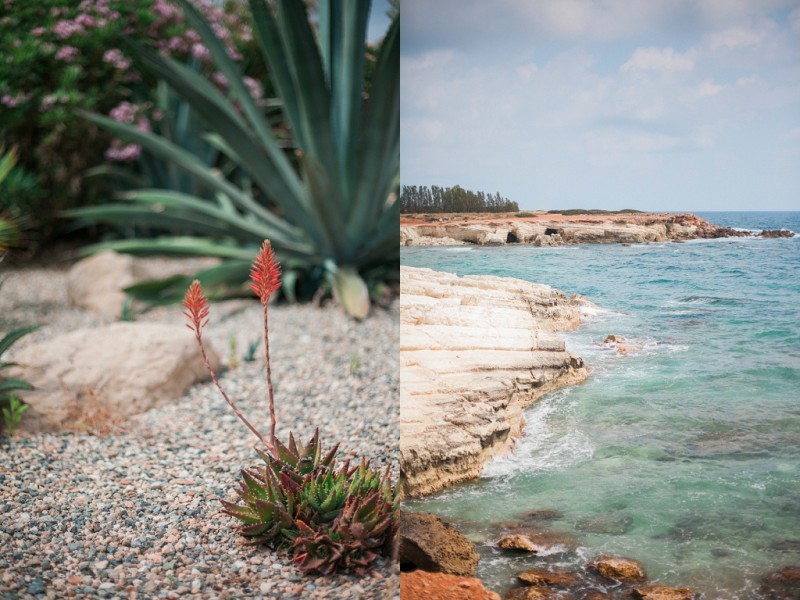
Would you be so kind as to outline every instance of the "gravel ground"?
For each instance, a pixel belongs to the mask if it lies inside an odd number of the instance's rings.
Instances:
[[[232,413],[211,383],[193,386],[179,401],[119,423],[96,424],[94,431],[18,436],[0,446],[0,599],[41,597],[174,598],[187,594],[202,598],[287,598],[372,599],[399,598],[399,570],[396,564],[381,558],[365,576],[305,577],[293,566],[289,554],[243,545],[231,517],[220,513],[219,498],[235,499],[232,492],[240,467],[255,463],[254,438]],[[399,438],[398,305],[377,311],[363,323],[351,322],[336,307],[278,306],[270,308],[270,338],[279,438],[285,439],[291,429],[305,442],[319,425],[326,448],[341,440],[341,455],[366,456],[377,466],[391,465],[397,475]],[[0,332],[33,322],[45,326],[20,342],[15,347],[102,322],[67,305],[65,268],[7,270],[0,296]],[[261,330],[259,305],[253,300],[212,304],[207,336],[226,360],[230,357],[230,337],[235,337],[239,365],[224,372],[222,384],[244,413],[269,430],[262,362],[240,361]],[[183,322],[180,307],[170,307],[139,316],[140,321]]]

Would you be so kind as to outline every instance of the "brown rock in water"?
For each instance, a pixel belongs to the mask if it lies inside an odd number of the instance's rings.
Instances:
[[[556,592],[556,591],[541,587],[524,587],[522,588],[515,588],[508,591],[504,596],[504,600],[547,600],[564,599],[563,595]]]
[[[507,533],[503,536],[498,543],[498,547],[503,549],[535,553],[548,552],[560,548],[568,549],[570,547],[574,546],[574,540],[567,535],[547,531],[527,530],[518,530]]]
[[[800,600],[800,566],[787,566],[762,578],[762,585],[759,589],[761,596],[766,600]]]
[[[67,426],[74,426],[88,411],[113,421],[177,400],[192,384],[209,378],[193,336],[183,326],[152,323],[116,323],[100,327],[76,330],[24,348],[13,357],[17,365],[10,374],[30,382],[35,390],[21,392],[20,397],[32,407],[26,412],[21,428],[28,431],[52,431]],[[218,372],[220,360],[211,343],[206,341],[206,348],[212,367]]]
[[[642,600],[692,600],[696,597],[697,593],[691,589],[685,588],[677,588],[665,586],[654,585],[640,588],[635,588],[632,592],[633,597]]]
[[[546,586],[568,588],[577,585],[579,580],[576,574],[565,572],[553,572],[541,569],[532,569],[517,574],[516,577],[524,584],[528,586]]]
[[[608,334],[603,343],[612,344],[623,343],[627,341],[625,337],[620,335],[612,334]]]
[[[462,577],[443,573],[431,573],[420,570],[409,572],[402,572],[400,578],[400,597],[404,600],[500,600],[500,596],[494,592],[487,590],[479,579]]]
[[[591,566],[603,577],[617,581],[634,583],[644,581],[647,577],[646,572],[642,564],[635,560],[622,557],[601,556],[594,561]]]
[[[791,238],[795,235],[792,231],[786,230],[763,230],[760,235],[761,237],[766,238]]]
[[[479,559],[473,544],[462,534],[451,525],[434,515],[427,513],[416,513],[401,510],[400,514],[399,543],[399,558],[402,568],[412,567],[432,572],[440,572],[464,576],[474,576]]]

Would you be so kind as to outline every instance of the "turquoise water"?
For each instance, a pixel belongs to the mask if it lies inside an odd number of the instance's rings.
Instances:
[[[708,599],[754,599],[761,576],[788,565],[800,565],[800,236],[792,239],[731,239],[643,245],[590,245],[554,248],[510,247],[402,248],[402,264],[464,274],[486,274],[517,277],[585,295],[603,309],[566,337],[569,350],[582,356],[592,371],[585,384],[552,393],[528,410],[526,433],[513,454],[487,465],[481,479],[408,505],[451,518],[478,543],[482,558],[478,573],[494,590],[507,590],[519,569],[546,564],[574,569],[600,553],[622,554],[643,561],[652,580],[663,584],[695,587]],[[543,558],[510,558],[493,546],[498,530],[492,523],[513,520],[526,511],[553,508],[564,516],[547,524],[551,529],[576,536],[577,550]],[[800,213],[700,213],[714,223],[745,229],[787,228],[800,233]],[[608,333],[624,335],[637,349],[624,356],[601,343]]]

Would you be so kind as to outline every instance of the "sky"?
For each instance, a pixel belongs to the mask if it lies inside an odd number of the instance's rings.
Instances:
[[[598,208],[612,210],[627,208],[653,211],[800,210],[800,0],[436,0],[401,0],[401,185],[461,186],[474,191],[498,192],[526,209]]]

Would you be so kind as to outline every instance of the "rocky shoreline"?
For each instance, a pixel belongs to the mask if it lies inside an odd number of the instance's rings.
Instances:
[[[713,224],[693,214],[654,213],[557,214],[538,212],[534,213],[447,215],[442,214],[402,215],[400,226],[400,244],[404,246],[434,246],[465,245],[500,246],[512,244],[523,244],[537,246],[555,246],[594,243],[624,243],[681,242],[694,239],[709,239],[735,237],[752,237],[754,233]],[[757,237],[794,237],[794,232],[783,230],[761,232]]]
[[[454,484],[478,477],[485,461],[509,450],[524,427],[523,410],[548,391],[583,381],[588,373],[580,358],[566,351],[564,342],[555,332],[573,329],[580,323],[581,309],[592,305],[578,295],[568,299],[560,290],[511,278],[456,275],[402,266],[401,275],[400,320],[401,324],[400,371],[401,489],[406,497],[427,495]]]

